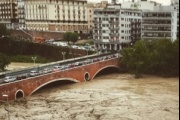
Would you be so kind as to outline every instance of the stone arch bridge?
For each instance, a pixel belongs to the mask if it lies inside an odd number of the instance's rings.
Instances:
[[[3,96],[4,94],[8,95],[8,99],[10,100],[14,100],[20,97],[25,97],[29,96],[39,89],[46,85],[56,81],[65,80],[67,80],[77,82],[83,82],[91,80],[101,71],[108,68],[110,69],[113,68],[119,68],[120,63],[118,55],[115,57],[103,60],[98,61],[80,66],[74,67],[73,68],[61,71],[51,72],[53,73],[43,74],[38,76],[16,81],[8,83],[0,84],[0,101],[2,100],[6,100]]]

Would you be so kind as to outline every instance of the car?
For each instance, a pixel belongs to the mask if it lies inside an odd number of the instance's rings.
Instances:
[[[53,71],[49,68],[45,68],[42,72],[44,74],[51,73]]]
[[[18,80],[25,79],[29,76],[26,74],[22,74],[24,75],[19,75],[15,78]]]
[[[41,74],[37,71],[31,71],[29,74],[30,77],[34,77],[39,75]]]
[[[8,83],[9,82],[15,81],[16,79],[16,77],[12,76],[8,76],[4,78],[4,82]]]
[[[80,66],[84,64],[81,62],[77,62],[73,65],[78,66]]]
[[[55,71],[59,71],[60,69],[59,70],[60,66],[54,66],[53,69],[54,73]]]

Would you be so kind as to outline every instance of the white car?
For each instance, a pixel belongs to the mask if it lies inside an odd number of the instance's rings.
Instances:
[[[43,70],[43,74],[51,73],[53,71],[49,68],[46,68]]]
[[[29,75],[31,76],[29,77],[32,77],[40,75],[41,74],[37,71],[31,71]]]
[[[11,82],[16,80],[16,77],[11,76],[7,76],[6,78],[5,76],[4,82]]]

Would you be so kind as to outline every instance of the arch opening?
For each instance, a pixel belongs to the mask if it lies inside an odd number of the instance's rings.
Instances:
[[[85,73],[85,77],[84,75],[85,79],[85,81],[89,81],[90,80],[90,76],[89,73]]]
[[[18,90],[16,93],[15,98],[18,99],[19,99],[24,97],[24,92],[22,90]]]
[[[119,73],[119,67],[117,66],[107,66],[109,67],[105,67],[99,70],[93,77],[93,79],[96,77],[98,77],[109,74],[118,73]]]
[[[61,89],[64,90],[69,89],[70,85],[71,85],[78,82],[79,81],[74,80],[64,79],[60,79],[58,80],[54,80],[44,84],[35,89],[30,95],[34,94],[38,94],[47,92],[52,91],[57,89]]]

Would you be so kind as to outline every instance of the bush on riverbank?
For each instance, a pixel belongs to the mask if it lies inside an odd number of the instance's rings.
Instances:
[[[31,63],[35,62],[34,61],[33,62],[32,57],[37,57],[35,61],[36,62],[39,63],[44,63],[53,62],[53,60],[47,59],[43,57],[39,56],[35,56],[29,55],[26,56],[22,55],[15,55],[17,56],[12,56],[10,57],[10,61],[15,62]]]

